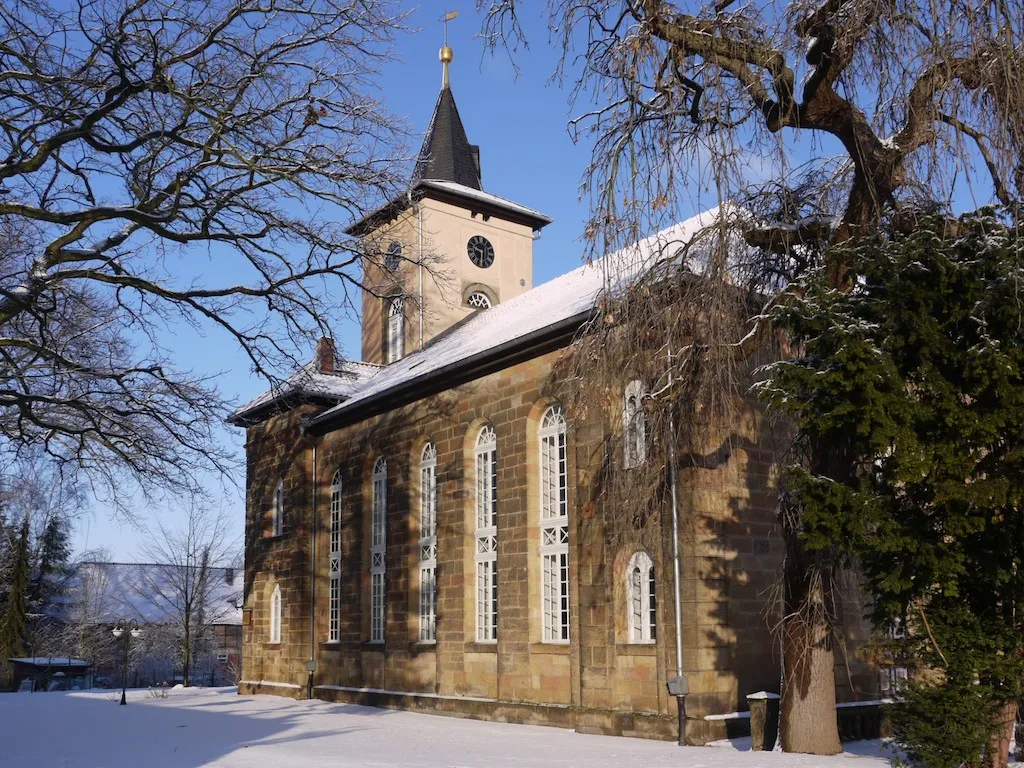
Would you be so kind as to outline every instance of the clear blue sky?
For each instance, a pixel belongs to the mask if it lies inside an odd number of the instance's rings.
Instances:
[[[568,92],[548,83],[557,62],[557,51],[548,44],[546,23],[533,13],[529,50],[518,54],[519,76],[503,53],[491,57],[478,37],[481,18],[473,12],[471,0],[463,0],[460,17],[449,25],[449,41],[455,52],[450,83],[471,142],[481,145],[484,189],[542,211],[554,219],[535,246],[535,283],[540,284],[579,265],[582,251],[577,242],[585,217],[585,206],[579,203],[578,184],[589,156],[589,147],[574,145],[565,129],[569,115]],[[400,60],[388,64],[382,72],[380,99],[411,128],[410,151],[417,152],[440,88],[442,74],[437,52],[442,43],[441,4],[431,1],[412,13],[409,25],[417,29],[399,38],[397,48]],[[201,372],[219,372],[222,389],[242,403],[266,389],[266,383],[250,375],[247,364],[230,339],[213,332],[201,339],[182,336],[174,344],[180,365]],[[146,534],[122,520],[113,519],[105,506],[95,502],[92,511],[79,521],[74,539],[75,550],[105,548],[115,560],[139,559]],[[236,534],[241,537],[244,508],[241,491],[229,489],[214,494],[234,521]],[[340,320],[335,331],[346,355],[359,357],[358,328],[351,320]],[[142,524],[158,515],[171,524],[180,511],[162,508],[137,510]],[[243,431],[225,427],[225,438],[242,456]],[[207,271],[212,282],[222,282],[214,259]],[[241,488],[244,477],[236,478]]]

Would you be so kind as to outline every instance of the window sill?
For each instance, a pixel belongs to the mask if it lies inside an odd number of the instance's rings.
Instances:
[[[276,650],[282,647],[282,642],[268,642],[263,645],[264,649],[271,650]]]
[[[530,644],[530,653],[542,655],[569,655],[571,651],[569,642],[535,642]]]
[[[620,643],[616,645],[616,651],[618,655],[649,656],[653,656],[657,655],[657,644],[653,641],[648,642],[626,643]]]
[[[363,642],[360,646],[360,650],[364,652],[371,652],[384,653],[386,649],[386,644],[383,642]]]
[[[319,648],[322,650],[340,650],[341,645],[341,641],[324,641],[319,644]]]
[[[465,653],[497,654],[497,641],[484,642],[480,642],[469,642],[465,643],[464,648]]]
[[[409,644],[409,652],[414,655],[435,652],[436,650],[436,641],[419,641]]]

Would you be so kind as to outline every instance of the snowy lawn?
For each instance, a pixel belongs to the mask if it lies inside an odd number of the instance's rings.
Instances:
[[[881,768],[887,764],[874,742],[849,745],[855,751],[874,753],[874,757],[843,755],[827,758],[737,751],[745,744],[682,748],[669,743],[627,738],[581,735],[562,729],[492,723],[323,702],[296,701],[270,696],[239,697],[233,688],[175,691],[166,699],[153,699],[144,691],[129,691],[129,706],[119,707],[114,692],[18,694],[0,694],[0,768],[201,768],[296,768],[308,766],[455,768],[629,767],[646,768],[767,768],[771,766],[797,766],[807,768]]]

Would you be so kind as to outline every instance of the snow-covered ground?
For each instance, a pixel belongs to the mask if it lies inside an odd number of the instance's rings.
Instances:
[[[669,743],[625,738],[581,735],[562,729],[492,723],[321,702],[296,701],[270,696],[239,697],[233,688],[176,690],[166,699],[151,699],[145,691],[128,691],[129,706],[119,707],[114,692],[19,694],[0,694],[0,767],[65,768],[261,768],[414,766],[418,768],[613,768],[679,768],[766,768],[777,765],[810,768],[880,768],[887,764],[875,743],[849,745],[874,756],[841,755],[827,758],[741,751],[743,744],[682,748]]]

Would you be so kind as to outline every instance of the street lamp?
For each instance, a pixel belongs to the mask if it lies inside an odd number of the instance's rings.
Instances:
[[[126,705],[126,689],[128,670],[129,648],[129,638],[140,638],[142,631],[135,619],[121,619],[116,624],[112,632],[113,636],[118,639],[124,636],[124,657],[123,676],[122,680],[123,684],[120,705]]]

